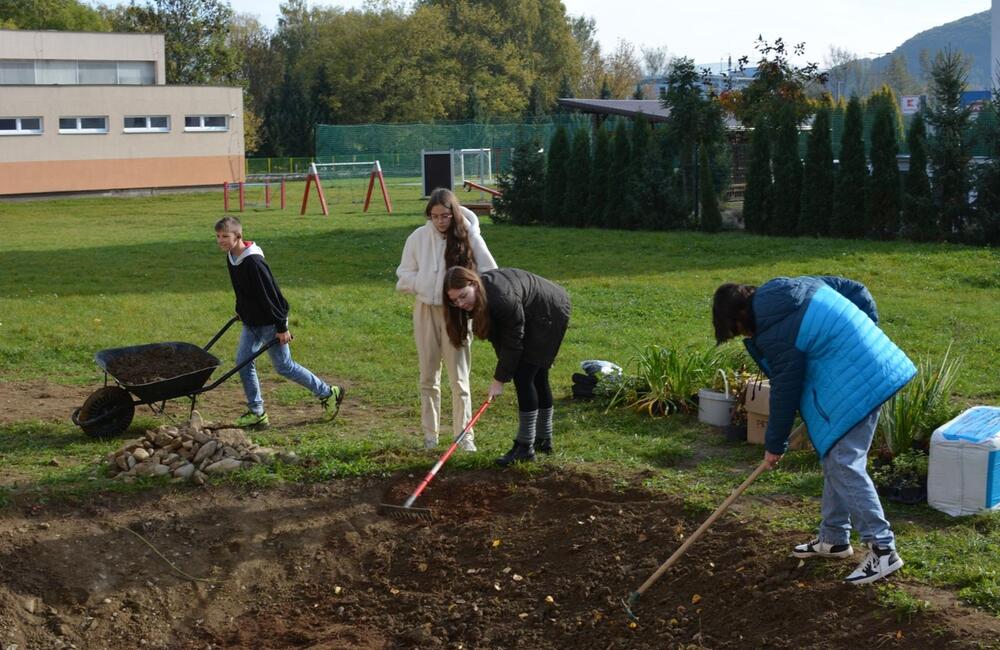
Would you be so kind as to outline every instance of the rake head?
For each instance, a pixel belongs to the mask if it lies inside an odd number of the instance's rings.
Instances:
[[[379,514],[400,520],[407,521],[418,521],[431,522],[433,518],[430,508],[423,508],[408,506],[403,506],[383,503],[378,506]]]
[[[637,605],[641,595],[638,591],[635,591],[630,593],[627,599],[621,599],[621,603],[628,618],[632,621],[638,623],[638,618],[633,610]]]

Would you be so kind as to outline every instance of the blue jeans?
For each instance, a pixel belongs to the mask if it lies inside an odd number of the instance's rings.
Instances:
[[[832,446],[822,461],[824,484],[822,499],[822,519],[819,532],[820,541],[836,545],[849,543],[852,526],[857,529],[863,543],[876,543],[879,547],[895,548],[895,539],[889,523],[885,518],[882,506],[874,485],[867,472],[867,454],[872,443],[880,411],[880,407],[874,410]]]
[[[279,343],[269,348],[268,354],[276,370],[280,375],[301,385],[311,391],[316,397],[323,398],[329,396],[332,392],[330,386],[317,377],[312,372],[292,360],[289,344],[283,345]],[[258,351],[276,336],[276,327],[272,325],[252,326],[244,324],[241,332],[236,355],[238,365]],[[265,411],[254,361],[241,368],[239,373],[247,400],[249,411],[259,415]]]

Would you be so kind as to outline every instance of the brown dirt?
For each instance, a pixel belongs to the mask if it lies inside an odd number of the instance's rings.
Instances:
[[[133,386],[162,381],[216,366],[210,355],[196,346],[178,347],[162,344],[151,344],[134,351],[122,354],[109,361],[107,365],[108,372],[122,383]]]
[[[518,472],[478,471],[440,475],[420,500],[436,514],[432,524],[401,522],[378,515],[378,502],[400,503],[420,476],[350,481],[241,493],[218,488],[99,497],[82,506],[26,504],[0,514],[0,646],[106,648],[480,648],[560,649],[583,645],[594,648],[935,648],[1000,647],[1000,620],[964,607],[923,586],[919,595],[935,602],[934,610],[903,623],[875,603],[876,589],[851,587],[830,578],[822,562],[800,565],[786,553],[798,536],[755,532],[734,516],[725,517],[641,599],[639,626],[631,628],[618,600],[639,585],[705,517],[686,516],[678,503],[635,489],[616,491],[599,477],[556,470],[530,476]],[[140,534],[188,574],[211,579],[198,583],[180,576],[125,527]]]
[[[41,380],[14,382],[0,382],[0,426],[33,421],[68,423],[74,409],[79,408],[92,393],[103,385],[103,379],[86,386],[69,386]],[[238,380],[231,379],[215,389],[197,396],[197,408],[207,421],[224,423],[233,421],[246,410],[245,398]],[[309,398],[307,392],[303,391],[304,402],[282,405],[271,414],[271,423],[285,428],[322,421],[322,413],[317,402]],[[274,393],[277,389],[294,385],[284,379],[268,379],[261,381],[267,405],[278,404]],[[179,398],[166,402],[166,413],[186,422],[189,406],[188,398]],[[362,408],[351,397],[351,385],[347,384],[348,393],[342,411],[351,411],[353,417],[371,410]],[[145,405],[136,408],[136,416],[153,415]]]

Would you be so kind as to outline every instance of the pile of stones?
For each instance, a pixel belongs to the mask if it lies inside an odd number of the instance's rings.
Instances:
[[[129,481],[142,476],[170,476],[176,481],[191,481],[197,484],[204,484],[208,475],[235,471],[273,462],[277,454],[273,449],[259,446],[252,442],[242,429],[230,428],[209,428],[195,410],[189,423],[181,426],[164,425],[147,431],[143,437],[129,442],[108,455],[109,474],[115,479]]]

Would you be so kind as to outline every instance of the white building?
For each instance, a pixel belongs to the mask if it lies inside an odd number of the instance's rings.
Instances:
[[[244,151],[242,89],[237,87],[165,86],[165,52],[163,35],[10,30],[0,30],[0,196],[25,194],[203,186],[244,179]]]

